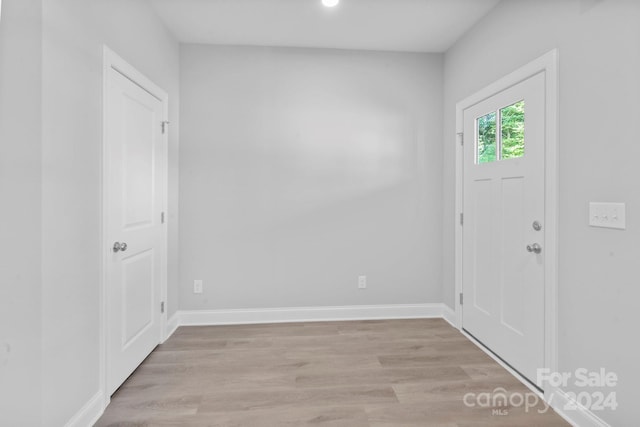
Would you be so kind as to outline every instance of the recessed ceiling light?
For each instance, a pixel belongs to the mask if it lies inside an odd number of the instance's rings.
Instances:
[[[322,4],[326,7],[334,7],[338,5],[340,0],[322,0]]]

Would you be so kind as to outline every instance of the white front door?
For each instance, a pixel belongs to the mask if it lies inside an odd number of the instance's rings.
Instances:
[[[162,133],[164,103],[117,70],[111,67],[107,71],[105,129],[105,234],[108,253],[106,258],[107,390],[109,394],[113,393],[161,341],[161,284],[164,272],[164,240],[162,212],[165,183],[164,163],[166,147]]]
[[[542,72],[463,110],[464,129],[463,210],[464,214],[463,239],[463,328],[498,356],[532,382],[536,382],[538,368],[544,367],[545,296],[544,234],[545,190],[545,77]]]

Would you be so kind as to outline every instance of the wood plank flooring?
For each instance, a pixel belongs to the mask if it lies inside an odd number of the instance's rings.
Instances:
[[[466,393],[489,393],[500,387],[508,393],[529,393],[528,389],[442,319],[426,319],[200,327],[180,327],[165,344],[158,347],[112,397],[112,401],[96,426],[226,426],[343,426],[347,427],[418,426],[462,427],[479,426],[565,426],[569,425],[550,409],[541,415],[542,404],[525,412],[524,406],[468,407],[463,400]],[[493,409],[501,410],[502,415],[494,414]]]

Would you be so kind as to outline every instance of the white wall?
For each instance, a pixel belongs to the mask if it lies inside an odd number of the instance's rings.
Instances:
[[[181,49],[180,267],[180,309],[259,308],[441,302],[441,262],[442,56],[327,50],[214,47],[183,45]],[[193,279],[204,279],[204,295],[193,295]],[[368,290],[357,290],[357,275],[368,275]]]
[[[43,352],[43,385],[44,419],[46,425],[64,425],[99,389],[99,323],[101,195],[102,99],[102,44],[106,44],[170,94],[170,138],[172,170],[169,219],[172,255],[176,252],[177,231],[177,141],[179,70],[179,45],[143,0],[48,0],[43,4],[42,199]],[[177,266],[172,262],[169,280],[170,285],[177,283]],[[168,303],[171,311],[177,310],[177,295],[172,291]]]
[[[637,261],[640,257],[640,228],[635,220],[640,207],[638,194],[640,146],[634,126],[640,116],[640,24],[640,3],[630,0],[525,0],[504,1],[448,52],[445,59],[444,240],[444,295],[446,303],[453,307],[453,276],[455,103],[553,48],[558,48],[560,57],[559,154],[560,169],[559,244],[559,370],[571,372],[580,367],[596,370],[603,367],[618,374],[620,379],[617,391],[620,408],[599,415],[613,426],[636,425],[640,420],[640,413],[636,400],[640,374],[637,364],[637,326],[640,322]],[[619,201],[627,203],[627,231],[589,228],[588,223],[588,201]]]
[[[0,426],[39,425],[41,421],[41,378],[42,298],[40,241],[41,237],[40,217],[41,195],[41,138],[41,34],[41,0],[3,0],[0,23],[0,243],[0,346]]]

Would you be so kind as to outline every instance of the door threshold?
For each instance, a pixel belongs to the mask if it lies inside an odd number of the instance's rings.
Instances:
[[[544,400],[544,389],[534,383],[494,352],[481,341],[474,336],[463,327],[460,330],[465,337],[466,337],[479,348],[488,355],[501,366],[504,368],[530,390],[535,393]]]

